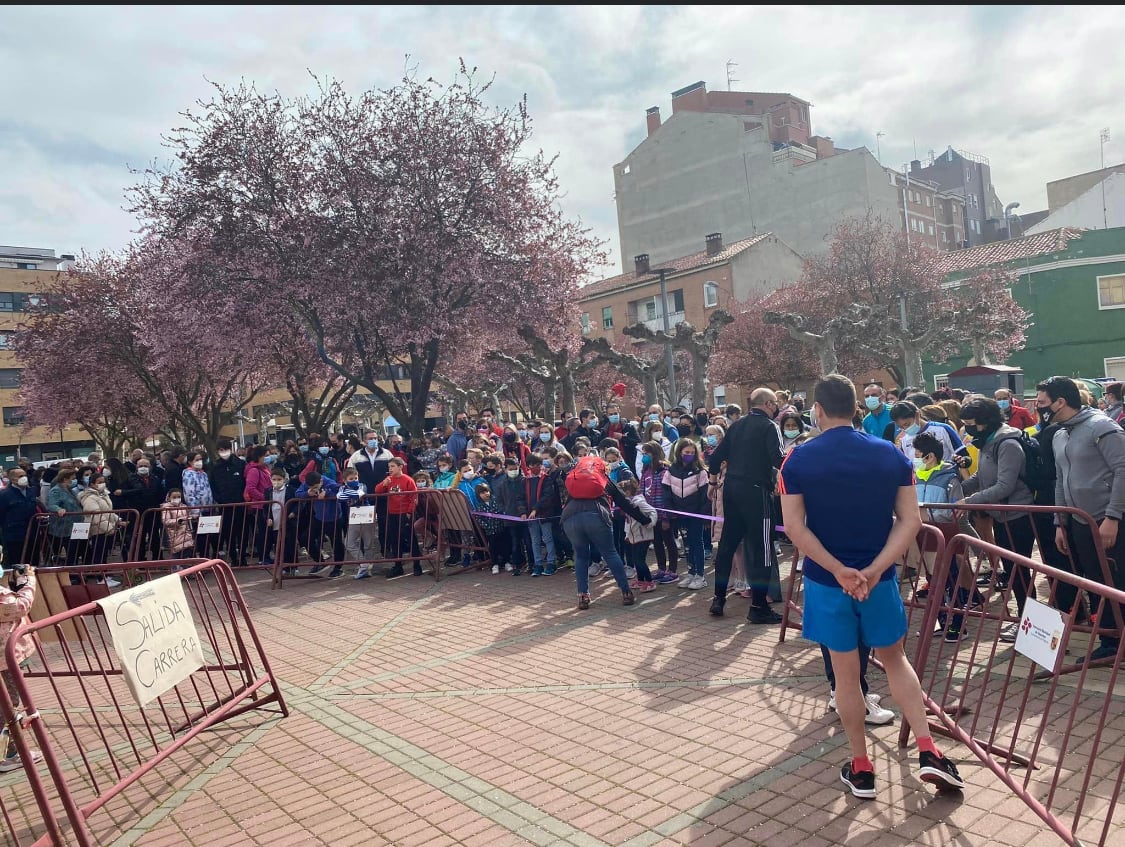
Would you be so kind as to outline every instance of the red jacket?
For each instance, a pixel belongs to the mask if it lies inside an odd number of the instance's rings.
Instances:
[[[388,499],[388,514],[395,515],[413,515],[418,501],[417,486],[414,479],[404,473],[399,476],[389,476],[375,486],[374,493],[381,494],[391,493]]]
[[[1035,426],[1037,422],[1034,416],[1025,408],[1019,405],[1013,400],[1009,409],[1010,416],[1009,423],[1012,427],[1023,430],[1029,427]]]

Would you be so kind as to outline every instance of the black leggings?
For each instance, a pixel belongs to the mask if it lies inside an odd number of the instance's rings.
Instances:
[[[1005,522],[994,520],[994,535],[998,545],[1025,557],[1031,557],[1035,539],[1034,527],[1030,516],[1025,515]],[[1031,581],[1031,575],[1028,567],[1016,565],[1012,560],[1001,557],[1005,579],[1011,587],[1021,611],[1027,598]]]
[[[631,566],[635,569],[638,582],[653,582],[653,577],[647,562],[647,556],[648,548],[651,542],[647,539],[634,543],[626,544],[626,564]]]

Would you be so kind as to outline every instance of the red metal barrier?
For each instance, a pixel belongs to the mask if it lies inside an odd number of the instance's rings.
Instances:
[[[368,494],[347,505],[331,496],[320,498],[295,498],[271,507],[270,543],[276,552],[273,568],[275,589],[286,579],[334,576],[353,578],[361,566],[378,578],[388,571],[375,570],[379,566],[392,566],[392,573],[430,573],[436,581],[442,577],[445,554],[452,548],[479,559],[476,564],[489,564],[487,542],[469,511],[468,500],[462,491],[424,489],[416,492],[416,502],[411,512],[398,514],[407,493]],[[357,570],[345,572],[350,565]]]
[[[1036,599],[1038,589],[1047,589],[1034,608],[1027,602],[1012,615],[1008,609],[1011,586],[990,596],[986,607],[963,610],[965,626],[959,642],[919,638],[914,663],[921,681],[927,707],[937,720],[930,726],[964,744],[1068,844],[1125,844],[1125,822],[1116,811],[1125,773],[1120,743],[1125,727],[1119,684],[1125,651],[1120,620],[1125,591],[1087,579],[969,536],[959,535],[953,538],[936,565],[935,580],[948,579],[955,561],[978,577],[985,562],[1004,559],[1031,574],[1029,598]],[[1055,602],[1063,585],[1087,595],[1091,624],[1078,626],[1081,603],[1060,610]],[[934,594],[926,611],[922,629],[956,610],[941,595]],[[1119,639],[1111,657],[1090,661],[1100,636]],[[1026,641],[1009,645],[999,639],[1007,622],[1015,622]],[[1048,650],[1037,666],[1020,651]],[[907,727],[902,726],[900,745],[907,742]],[[1065,657],[1069,651],[1077,660],[1068,664]],[[1024,766],[1022,775],[1012,772]]]
[[[136,560],[136,548],[141,536],[135,531],[140,521],[140,513],[131,509],[37,514],[28,526],[22,560],[26,563],[39,567],[63,568],[74,565],[101,564]]]
[[[166,503],[159,508],[147,510],[142,516],[142,524],[158,537],[157,545],[161,552],[160,558],[224,558],[233,567],[255,566],[272,569],[265,546],[268,539],[264,516],[272,504],[264,501],[212,504],[206,507],[172,506]],[[137,559],[142,559],[142,539],[137,539]]]
[[[92,601],[17,628],[8,639],[5,661],[21,702],[22,722],[7,691],[0,685],[0,714],[10,728],[28,780],[12,785],[18,807],[25,811],[38,805],[43,833],[35,832],[27,820],[11,822],[16,844],[55,845],[74,843],[84,847],[107,843],[145,813],[137,808],[171,792],[169,782],[184,776],[183,771],[156,770],[165,760],[209,728],[252,710],[285,716],[289,714],[231,569],[222,561],[179,560],[162,562],[124,564],[123,570],[143,580],[177,567],[205,664],[143,708],[133,699],[101,607]],[[32,638],[37,650],[22,669],[16,661],[15,646],[24,635]],[[110,592],[102,585],[90,585],[82,579],[91,569],[78,568],[75,574],[95,599]],[[144,600],[142,582],[125,603]],[[33,745],[43,751],[39,765],[31,763]]]

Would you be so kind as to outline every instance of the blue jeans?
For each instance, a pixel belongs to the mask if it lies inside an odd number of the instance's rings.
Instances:
[[[551,521],[531,521],[528,525],[534,559],[534,566],[538,568],[556,566],[557,556]],[[544,560],[543,546],[546,546],[546,556]]]
[[[693,574],[704,575],[704,555],[703,536],[705,521],[697,518],[680,518],[676,519],[679,527],[685,529],[686,541],[686,557],[689,564],[689,572]]]
[[[588,572],[591,560],[591,550],[596,549],[609,566],[619,588],[624,592],[630,591],[625,572],[624,563],[614,547],[612,525],[609,519],[600,510],[579,512],[564,520],[563,528],[574,549],[577,590],[579,594],[589,594],[589,576]]]

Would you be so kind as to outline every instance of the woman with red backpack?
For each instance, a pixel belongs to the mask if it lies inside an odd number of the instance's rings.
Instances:
[[[580,458],[566,476],[565,486],[569,499],[562,511],[562,526],[574,549],[575,568],[578,596],[578,608],[582,610],[590,608],[589,569],[593,552],[597,552],[608,565],[621,592],[623,605],[634,605],[635,599],[626,576],[624,563],[614,547],[610,502],[643,525],[649,525],[651,519],[634,506],[609,478],[605,462],[598,456],[591,455]]]

